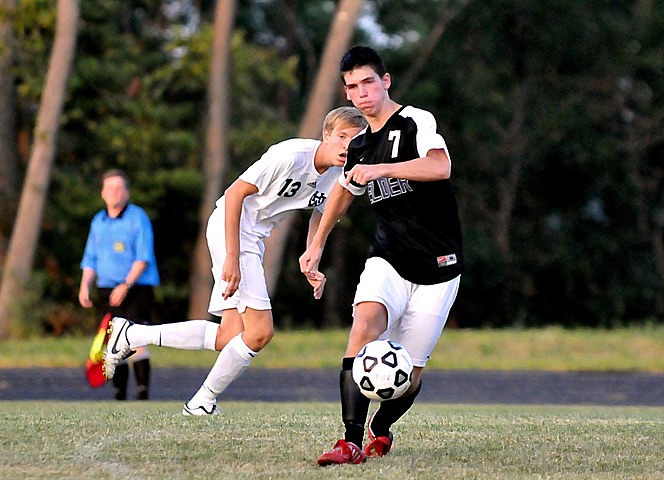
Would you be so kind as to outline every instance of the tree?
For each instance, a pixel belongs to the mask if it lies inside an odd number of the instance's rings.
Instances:
[[[664,144],[664,104],[662,100],[664,85],[662,77],[661,38],[664,21],[662,6],[657,12],[654,2],[641,0],[635,10],[635,36],[640,46],[637,52],[633,52],[632,67],[623,78],[621,93],[615,106],[617,113],[624,120],[619,124],[621,147],[625,153],[628,180],[635,188],[634,202],[637,206],[635,234],[642,244],[650,244],[651,248],[647,255],[648,263],[654,265],[657,273],[657,280],[653,289],[655,317],[664,320],[664,164],[661,157]]]
[[[77,0],[58,0],[56,29],[52,52],[36,123],[33,146],[4,269],[0,289],[0,338],[6,338],[10,336],[13,310],[21,302],[31,271],[42,219],[54,156],[59,124],[76,47],[77,25],[79,17],[79,5]]]
[[[422,41],[416,59],[411,67],[400,81],[398,87],[392,96],[396,101],[402,97],[411,87],[415,80],[426,66],[445,31],[449,23],[453,21],[456,16],[471,0],[460,0],[458,5],[454,6],[452,9],[446,1],[440,8],[438,15],[439,21],[435,22],[426,38]]]
[[[222,182],[228,156],[229,106],[229,98],[231,43],[236,5],[235,0],[218,0],[216,5],[208,89],[208,106],[206,132],[206,147],[203,161],[204,179],[204,191],[199,212],[200,225],[194,253],[189,287],[190,291],[189,318],[207,318],[207,307],[211,292],[210,270],[211,262],[207,245],[206,234],[207,221],[221,192]]]
[[[316,138],[320,136],[323,121],[326,114],[331,108],[338,92],[339,72],[339,63],[344,52],[348,48],[363,4],[363,0],[342,0],[339,4],[331,27],[329,31],[326,44],[313,88],[309,96],[306,111],[300,125],[299,136],[306,138]],[[279,277],[283,260],[283,254],[296,213],[292,212],[275,227],[266,242],[266,250],[264,264],[268,288],[273,290]]]
[[[536,2],[532,0],[395,0],[364,2],[353,40],[379,49],[395,80],[391,96],[401,103],[425,107],[433,113],[450,148],[468,266],[452,314],[460,326],[561,325],[613,325],[644,318],[660,320],[664,309],[664,232],[662,156],[662,61],[663,3],[643,0]],[[63,307],[72,315],[71,330],[90,331],[94,318],[80,315],[74,292],[80,273],[78,266],[92,212],[101,207],[96,186],[100,172],[120,166],[132,175],[132,197],[147,208],[153,220],[163,283],[157,293],[158,318],[170,321],[187,316],[191,259],[199,228],[206,140],[213,16],[217,2],[178,2],[138,1],[95,0],[82,3],[77,52],[61,121],[48,198],[27,293],[38,297],[29,310],[35,325],[48,329]],[[232,47],[228,124],[228,152],[222,189],[271,145],[310,127],[317,136],[321,120],[303,119],[307,106],[313,106],[318,63],[323,57],[338,2],[323,1],[267,0],[237,3]],[[323,302],[314,302],[293,259],[303,251],[307,214],[299,213],[285,229],[285,251],[275,257],[278,288],[270,293],[279,327],[343,324],[372,234],[373,215],[357,199],[333,234],[322,267],[330,280]],[[20,177],[23,163],[27,164],[56,22],[56,3],[39,0],[0,0],[0,23],[10,18],[14,37],[13,62],[0,73],[14,75],[17,132],[10,141],[17,145]],[[325,92],[339,95],[335,101],[344,103],[340,87]],[[0,116],[13,109],[0,101]],[[0,38],[0,53],[12,43]],[[8,18],[1,9],[16,4]],[[12,216],[2,204],[0,217]],[[326,79],[339,82],[335,70]],[[11,131],[3,120],[0,131]]]
[[[0,262],[2,266],[7,244],[7,240],[15,209],[15,202],[18,195],[18,157],[15,138],[16,118],[16,109],[14,81],[12,70],[14,59],[14,38],[12,25],[10,19],[16,4],[15,0],[0,0],[0,103],[1,107],[0,112],[0,213]]]

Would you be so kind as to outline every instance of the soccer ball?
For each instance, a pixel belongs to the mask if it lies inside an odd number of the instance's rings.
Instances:
[[[387,340],[376,340],[365,345],[354,360],[352,372],[353,378],[363,395],[378,402],[397,398],[404,394],[411,384],[413,368],[412,359],[404,347],[395,341]]]

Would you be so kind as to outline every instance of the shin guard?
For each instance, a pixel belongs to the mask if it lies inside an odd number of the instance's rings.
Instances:
[[[353,443],[361,448],[364,436],[364,428],[370,404],[370,400],[362,394],[359,388],[353,379],[352,374],[352,365],[355,358],[349,357],[343,359],[342,368],[340,376],[340,386],[342,413],[342,418],[345,428],[345,440]]]

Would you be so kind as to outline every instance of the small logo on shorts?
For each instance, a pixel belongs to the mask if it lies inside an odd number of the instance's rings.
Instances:
[[[450,255],[445,255],[437,257],[437,262],[439,267],[442,267],[456,264],[457,262],[457,258],[456,254],[448,254]]]

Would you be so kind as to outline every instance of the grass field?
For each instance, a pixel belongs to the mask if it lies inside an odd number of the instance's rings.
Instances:
[[[560,371],[633,371],[664,372],[664,325],[647,325],[642,327],[608,329],[565,329],[558,327],[537,329],[471,330],[445,329],[428,365],[429,369],[526,369]],[[338,368],[347,341],[347,329],[319,331],[277,331],[274,339],[261,354],[252,362],[252,366],[260,368]],[[91,337],[54,337],[0,341],[0,368],[23,367],[79,367],[85,362],[92,339]],[[160,366],[209,367],[216,357],[216,352],[194,352],[163,348],[151,348],[154,364]]]
[[[314,463],[319,454],[330,448],[342,434],[339,405],[324,403],[283,403],[221,402],[224,415],[207,418],[182,417],[180,402],[0,402],[0,478],[39,479],[293,479],[298,480],[337,479],[398,480],[479,479],[503,480],[522,479],[664,479],[664,408],[450,405],[417,404],[394,428],[396,439],[393,451],[385,458],[371,459],[364,464],[320,468]],[[446,330],[437,347],[428,368],[461,369],[518,369],[664,372],[664,325],[605,330],[547,328],[538,330]],[[281,332],[252,365],[260,367],[337,368],[347,337],[346,330]],[[80,367],[87,356],[92,337],[64,338],[0,341],[0,368],[61,366]],[[163,366],[209,367],[217,355],[213,352],[192,352],[153,347],[153,364]]]
[[[180,403],[170,402],[129,403],[0,402],[1,443],[0,478],[79,479],[208,479],[400,479],[434,480],[447,479],[664,479],[664,408],[608,408],[586,407],[417,405],[393,428],[396,438],[393,450],[384,458],[367,460],[366,464],[318,467],[315,462],[319,454],[331,447],[341,433],[338,406],[333,404],[287,403],[221,403],[225,415],[205,418],[182,417],[179,413]]]

